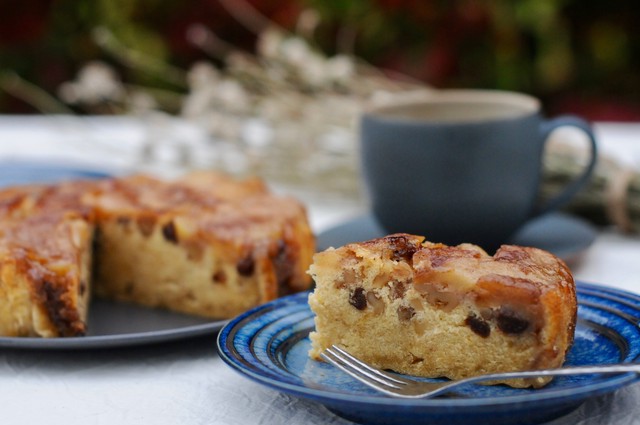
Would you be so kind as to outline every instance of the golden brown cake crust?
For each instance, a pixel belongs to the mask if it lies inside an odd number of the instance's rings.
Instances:
[[[317,359],[323,349],[332,344],[342,345],[356,355],[381,367],[417,375],[454,378],[500,371],[547,368],[560,366],[573,342],[577,310],[575,286],[571,273],[564,262],[546,251],[534,248],[504,245],[492,257],[476,245],[466,244],[451,246],[424,241],[424,237],[405,234],[394,234],[383,238],[348,245],[316,254],[310,271],[316,282],[316,288],[308,300],[315,314],[316,330],[311,335],[312,345],[311,356]],[[514,386],[539,386],[546,382],[521,380],[506,382]]]
[[[196,172],[171,181],[140,175],[111,179],[7,188],[0,191],[0,297],[8,301],[0,309],[0,335],[78,336],[86,332],[86,304],[91,287],[100,296],[211,317],[230,317],[248,308],[283,294],[307,289],[312,281],[306,273],[314,250],[314,239],[308,224],[304,207],[295,199],[273,195],[260,179],[236,180],[214,172]]]
[[[85,319],[86,315],[85,306],[88,293],[90,263],[89,258],[93,228],[90,209],[78,204],[78,194],[87,188],[84,182],[63,184],[58,188],[43,186],[27,186],[7,189],[0,192],[0,296],[3,302],[0,312],[0,334],[12,336],[72,336],[83,335],[86,331]]]
[[[279,282],[284,292],[297,291],[308,287],[310,280],[306,273],[314,247],[314,240],[309,228],[304,207],[296,200],[290,197],[274,196],[260,179],[250,179],[238,182],[216,173],[198,172],[187,175],[179,180],[159,183],[157,179],[138,175],[122,179],[104,181],[90,194],[83,197],[84,202],[91,205],[100,220],[114,219],[123,221],[132,220],[142,233],[149,233],[155,225],[162,226],[162,233],[167,240],[178,244],[193,245],[209,243],[221,243],[245,252],[249,257],[257,250],[263,251],[279,265],[275,267],[282,270]]]

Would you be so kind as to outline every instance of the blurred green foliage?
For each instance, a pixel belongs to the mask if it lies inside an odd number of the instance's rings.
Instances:
[[[249,3],[279,25],[293,30],[301,10],[312,8],[320,12],[320,24],[313,35],[315,43],[326,52],[349,51],[378,66],[437,87],[474,87],[519,90],[540,96],[553,112],[575,112],[598,119],[640,119],[640,32],[637,25],[640,13],[633,0],[602,1],[597,0],[274,0],[236,0]],[[221,38],[240,47],[250,49],[254,39],[253,29],[242,26],[219,0],[189,2],[163,0],[0,0],[0,112],[33,112],[32,108],[10,94],[11,76],[17,76],[54,96],[59,84],[72,78],[84,62],[100,59],[117,65],[124,81],[178,91],[185,89],[180,82],[154,74],[130,64],[98,42],[96,28],[108,28],[120,44],[175,69],[185,70],[198,59],[210,58],[187,41],[186,33],[193,24],[203,24]]]
[[[545,97],[581,90],[603,96],[618,96],[632,100],[639,98],[640,34],[638,27],[640,13],[634,1],[603,2],[599,0],[457,0],[453,1],[377,0],[378,7],[373,10],[368,0],[307,0],[330,21],[349,25],[358,36],[356,51],[382,65],[401,70],[439,87],[454,86],[488,87],[526,91]]]

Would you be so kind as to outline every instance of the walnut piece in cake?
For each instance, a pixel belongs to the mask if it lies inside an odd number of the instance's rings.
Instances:
[[[311,357],[320,360],[319,353],[332,344],[340,345],[357,357],[378,367],[412,375],[455,379],[488,373],[560,367],[573,342],[577,310],[574,279],[564,262],[548,252],[535,248],[503,245],[492,257],[476,245],[466,244],[454,246],[425,242],[423,237],[406,234],[394,234],[383,238],[328,249],[315,255],[309,271],[317,285],[308,300],[315,315],[315,330],[310,336],[312,342]],[[550,380],[517,379],[503,382],[514,387],[542,386]]]

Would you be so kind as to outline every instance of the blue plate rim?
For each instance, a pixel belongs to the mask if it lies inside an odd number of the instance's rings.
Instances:
[[[508,395],[497,397],[475,398],[462,398],[404,399],[356,394],[339,393],[329,390],[307,387],[282,381],[243,367],[236,360],[228,349],[229,336],[239,324],[245,321],[250,317],[267,309],[271,310],[284,307],[288,303],[300,303],[308,298],[309,292],[304,292],[281,298],[254,308],[238,316],[225,325],[218,334],[217,343],[218,352],[223,361],[233,369],[257,382],[278,390],[282,390],[297,395],[331,403],[338,397],[340,402],[351,402],[361,404],[371,404],[382,405],[386,407],[449,408],[455,407],[466,408],[512,405],[536,402],[547,402],[570,397],[576,398],[582,396],[582,400],[611,392],[630,384],[640,381],[640,376],[632,372],[612,376],[598,382],[574,388],[561,388],[549,390],[539,393],[529,393],[518,395]],[[620,289],[596,284],[577,281],[576,286],[577,290],[585,289],[617,295],[623,299],[633,298],[640,302],[640,295]]]

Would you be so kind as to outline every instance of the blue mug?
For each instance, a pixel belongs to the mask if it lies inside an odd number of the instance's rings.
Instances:
[[[361,116],[360,129],[361,167],[373,213],[382,228],[389,233],[404,232],[427,236],[428,240],[453,245],[465,242],[477,244],[489,251],[508,241],[523,224],[535,217],[562,207],[587,183],[595,167],[597,155],[596,140],[590,125],[583,119],[573,116],[562,116],[551,119],[543,117],[539,100],[526,94],[502,91],[473,89],[435,91],[418,100],[412,99],[370,108]],[[590,156],[582,174],[543,206],[537,205],[542,173],[544,147],[552,131],[565,126],[577,127],[588,136]]]

